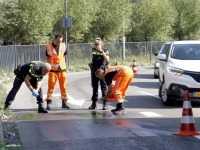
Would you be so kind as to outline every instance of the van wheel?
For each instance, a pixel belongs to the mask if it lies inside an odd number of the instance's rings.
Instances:
[[[162,103],[166,106],[173,105],[174,104],[176,100],[171,98],[171,97],[167,95],[166,90],[165,80],[164,82],[163,80],[161,87],[159,88],[162,88],[158,91],[160,91],[159,95],[161,96]]]
[[[154,74],[154,79],[158,79],[158,76]]]
[[[158,76],[157,76],[154,72],[154,79],[158,79],[160,77]]]

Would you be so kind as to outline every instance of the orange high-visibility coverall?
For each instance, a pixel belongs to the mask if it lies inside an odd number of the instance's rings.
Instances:
[[[66,48],[65,43],[62,43],[60,44],[58,54],[57,53],[54,48],[52,44],[53,43],[51,43],[46,46],[46,49],[48,56],[49,54],[48,59],[48,63],[51,64],[51,71],[49,73],[48,84],[48,88],[46,101],[51,100],[52,100],[52,96],[55,84],[56,84],[57,79],[58,79],[60,87],[61,93],[61,99],[63,100],[67,100],[67,96],[66,81],[66,69],[65,56]]]
[[[112,67],[105,70],[105,75],[110,72],[113,72],[117,70],[117,72],[113,78],[113,79],[111,80],[116,81],[115,84],[112,89],[112,93],[109,97],[112,99],[110,100],[115,99],[117,103],[122,103],[125,97],[126,91],[132,80],[132,79],[134,76],[133,72],[131,68],[126,66],[114,66],[116,67]]]

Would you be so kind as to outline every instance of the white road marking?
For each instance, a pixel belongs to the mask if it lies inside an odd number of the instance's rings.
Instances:
[[[200,135],[196,136],[193,137],[200,139]]]
[[[158,114],[153,112],[139,112],[142,114],[148,117],[157,117],[162,116]]]
[[[146,95],[149,95],[156,98],[160,99],[160,97],[159,96],[148,93],[141,91],[137,91],[139,92]]]
[[[159,117],[162,116],[153,112],[139,112],[142,114],[148,117]],[[143,94],[152,96],[156,98],[160,99],[160,97],[152,94],[140,91],[137,91]],[[200,139],[200,135],[196,135],[198,136],[194,136],[195,138]]]
[[[75,99],[69,95],[68,96],[68,101],[67,102],[74,105],[81,106],[84,104],[85,100],[86,99]],[[62,96],[58,93],[54,94],[51,95],[54,97],[58,97]],[[44,94],[43,97],[46,97],[48,95]]]

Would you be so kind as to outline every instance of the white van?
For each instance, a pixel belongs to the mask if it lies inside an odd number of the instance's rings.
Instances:
[[[159,67],[159,84],[158,88],[159,94],[164,105],[169,105],[173,104],[176,100],[177,99],[183,99],[185,90],[189,90],[190,98],[195,99],[200,99],[200,41],[172,41],[169,48],[166,54],[159,54],[158,53],[157,58],[160,62]]]

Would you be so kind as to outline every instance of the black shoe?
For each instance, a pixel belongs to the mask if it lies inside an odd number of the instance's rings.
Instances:
[[[62,108],[65,108],[69,109],[70,108],[67,104],[67,100],[62,100]]]
[[[51,100],[47,100],[47,105],[46,109],[49,110],[51,110],[51,106],[52,102]]]
[[[96,109],[96,102],[92,102],[92,104],[89,108],[90,110],[95,109]]]
[[[121,109],[118,109],[114,111],[111,111],[116,115],[122,115],[126,113],[125,109],[123,108],[119,108]]]
[[[112,109],[111,112],[112,112],[116,115],[121,115],[126,113],[126,112],[123,106],[122,107],[123,103],[118,103],[115,109]]]
[[[4,111],[9,110],[10,106],[10,105],[5,104],[4,109]]]
[[[103,110],[107,110],[108,108],[107,100],[104,100],[102,106],[103,104]]]
[[[117,111],[119,108],[119,103],[117,103],[116,106],[116,108],[111,110],[111,112]]]
[[[42,103],[39,103],[38,106],[38,113],[48,113],[48,111],[44,108]]]
[[[111,110],[111,112],[115,111],[121,108],[122,108],[126,107],[124,105],[124,103],[117,103],[116,106],[116,108]]]

